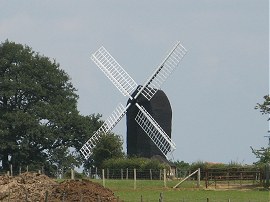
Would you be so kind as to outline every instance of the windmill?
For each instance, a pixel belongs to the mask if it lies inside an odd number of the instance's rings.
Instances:
[[[111,131],[127,112],[132,105],[134,105],[138,108],[138,112],[135,118],[135,120],[162,153],[165,157],[176,149],[176,145],[145,108],[137,102],[138,97],[143,95],[149,102],[163,83],[177,66],[185,55],[187,51],[178,41],[169,53],[153,73],[143,85],[138,85],[110,54],[104,47],[100,47],[96,52],[90,56],[93,61],[111,81],[124,96],[128,96],[131,101],[125,106],[120,103],[113,112],[111,116],[108,117],[102,125],[82,147],[80,151],[87,160],[91,156],[93,148],[95,147],[102,135]],[[136,88],[137,92],[133,93]]]

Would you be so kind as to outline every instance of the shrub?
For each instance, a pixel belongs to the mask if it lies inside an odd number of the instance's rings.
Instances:
[[[139,158],[134,157],[130,158],[120,158],[114,159],[116,158],[105,160],[102,165],[103,168],[114,169],[124,169],[128,168],[129,169],[133,169],[135,168],[140,170],[151,169],[155,169],[157,170],[165,168],[169,168],[168,165],[161,163],[157,160],[144,158]]]

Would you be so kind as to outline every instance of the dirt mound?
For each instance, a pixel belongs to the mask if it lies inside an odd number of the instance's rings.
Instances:
[[[80,201],[88,202],[92,201],[113,202],[117,201],[112,191],[104,187],[97,183],[92,182],[87,180],[75,180],[65,181],[61,183],[57,183],[52,179],[44,175],[36,173],[24,173],[15,177],[4,176],[0,176],[0,201],[8,201],[15,202],[19,201],[38,202],[44,202],[46,198],[50,202],[57,202],[63,201],[67,202]]]
[[[44,199],[46,191],[50,192],[54,185],[58,184],[53,180],[48,177],[47,176],[36,173],[24,173],[20,175],[15,177],[4,176],[0,176],[0,200],[6,199],[10,201],[43,201],[40,199]]]
[[[49,197],[49,201],[82,201],[86,202],[97,201],[107,202],[112,201],[117,201],[112,191],[104,187],[97,183],[92,182],[87,180],[77,181],[79,180],[73,180],[69,181],[65,181],[57,186],[53,188],[51,196]]]

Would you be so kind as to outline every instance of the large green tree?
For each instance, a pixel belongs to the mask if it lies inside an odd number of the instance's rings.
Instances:
[[[8,170],[10,165],[13,165],[14,170],[18,170],[19,166],[26,166],[39,167],[43,166],[52,172],[58,168],[64,170],[78,166],[83,166],[88,169],[90,165],[99,165],[105,159],[122,156],[122,142],[118,135],[112,134],[101,139],[100,143],[97,145],[91,158],[87,160],[83,159],[79,151],[82,146],[102,124],[101,118],[101,114],[85,116],[80,115],[77,109],[77,103],[78,97],[67,73],[60,69],[60,65],[54,60],[52,60],[35,52],[29,47],[7,41],[0,44],[0,141],[0,169]]]
[[[59,153],[62,147],[64,154],[70,155],[64,152],[69,148],[73,147],[77,153],[82,145],[89,137],[101,124],[100,115],[83,116],[79,115],[77,108],[77,102],[78,96],[76,90],[72,84],[68,75],[64,71],[60,69],[59,64],[52,60],[35,52],[29,47],[7,41],[0,44],[0,145],[0,164],[6,171],[11,163],[14,169],[18,169],[19,166],[40,164],[44,165],[53,164],[54,153],[54,149],[58,149],[55,155]],[[82,158],[77,158],[77,166],[82,162]]]

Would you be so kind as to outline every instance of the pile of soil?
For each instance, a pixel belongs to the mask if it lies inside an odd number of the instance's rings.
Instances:
[[[75,180],[65,181],[59,184],[45,175],[40,174],[36,173],[24,173],[16,177],[4,176],[0,176],[0,201],[10,201],[15,202],[19,201],[36,202],[44,202],[46,198],[48,202],[54,202],[63,201],[68,202],[79,201],[88,202],[93,201],[116,202],[117,200],[112,191],[104,187],[97,183],[92,182],[87,180]]]
[[[52,186],[57,184],[55,181],[44,175],[41,175],[37,173],[24,173],[20,175],[15,177],[5,176],[0,176],[0,200],[19,201],[40,201],[40,199],[44,198],[45,194],[48,189],[49,192],[52,188]]]
[[[54,186],[51,196],[49,197],[49,201],[61,202],[64,201],[80,201],[89,202],[94,201],[111,202],[115,202],[117,201],[112,191],[104,187],[97,183],[92,182],[87,180],[77,181],[79,180],[72,180],[68,181],[65,181],[57,186]]]

